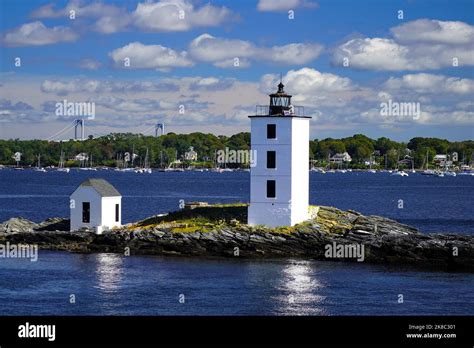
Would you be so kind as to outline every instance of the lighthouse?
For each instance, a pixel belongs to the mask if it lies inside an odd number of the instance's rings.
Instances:
[[[292,226],[308,219],[309,197],[309,124],[311,117],[304,115],[304,108],[293,106],[290,101],[292,96],[284,92],[284,84],[280,81],[277,92],[269,95],[270,99],[270,106],[257,106],[255,115],[249,116],[251,123],[251,144],[252,152],[257,154],[257,160],[251,169],[250,192],[250,204],[248,210],[248,225],[265,225],[270,227],[285,226]]]

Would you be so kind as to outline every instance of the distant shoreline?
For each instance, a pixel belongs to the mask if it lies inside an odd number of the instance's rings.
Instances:
[[[405,170],[389,169],[335,169],[327,170],[326,168],[316,167],[308,170],[311,172],[320,173],[325,173],[367,172],[367,173],[371,172],[390,173],[400,171],[400,172],[415,173],[423,173],[427,170],[419,169],[410,170],[404,169]],[[252,169],[246,168],[214,168],[210,167],[188,168],[167,168],[151,167],[150,170],[158,172],[183,172],[187,171],[212,172],[247,172]],[[97,167],[67,167],[68,169],[78,171],[98,171],[102,170],[124,172],[131,172],[139,170],[143,168],[138,167],[123,169],[118,169],[117,167],[99,166]],[[30,166],[17,167],[13,165],[0,165],[0,169],[17,170],[34,170],[38,167]],[[450,170],[450,172],[461,173],[471,173],[473,169],[462,170],[458,169],[456,170]],[[57,171],[58,167],[44,167],[43,169],[47,172],[52,172]],[[431,169],[431,171],[440,173],[444,172],[444,169]]]

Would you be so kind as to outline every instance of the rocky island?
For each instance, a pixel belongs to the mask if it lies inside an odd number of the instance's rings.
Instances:
[[[271,228],[247,225],[247,204],[198,206],[152,217],[98,234],[84,230],[69,233],[69,219],[53,218],[37,223],[21,218],[13,218],[0,225],[0,244],[33,244],[42,249],[87,253],[95,252],[128,253],[132,255],[165,255],[199,257],[248,258],[277,258],[290,257],[321,260],[370,263],[386,265],[419,267],[445,271],[474,271],[474,236],[454,234],[422,234],[415,228],[378,216],[365,216],[352,210],[344,211],[332,207],[312,206],[312,219],[292,227]],[[341,251],[346,246],[363,246],[363,258],[348,257],[342,253],[340,258],[337,253],[328,258],[328,251],[331,247],[342,246]]]

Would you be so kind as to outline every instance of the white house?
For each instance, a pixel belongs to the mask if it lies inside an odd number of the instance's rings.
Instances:
[[[74,158],[74,160],[79,161],[87,161],[89,157],[88,157],[87,153],[82,152],[82,153],[77,154]]]
[[[251,169],[250,191],[250,204],[248,210],[248,225],[266,225],[271,227],[282,226],[291,226],[308,219],[309,197],[309,125],[310,117],[296,114],[295,107],[291,105],[291,95],[284,93],[284,85],[280,82],[277,93],[270,94],[270,106],[263,109],[265,110],[261,115],[257,110],[257,115],[249,116],[251,120],[251,142],[252,152],[256,152],[258,160]]]
[[[351,156],[346,152],[342,153],[337,153],[333,156],[330,158],[330,162],[334,163],[338,163],[338,164],[342,163],[351,162],[352,160]]]
[[[82,228],[93,229],[97,234],[101,234],[105,230],[115,227],[121,226],[121,195],[110,183],[103,179],[88,179],[81,184],[70,196],[70,231],[76,231]]]
[[[193,147],[191,147],[190,146],[189,151],[185,152],[184,156],[184,160],[189,161],[197,161],[198,156],[196,150],[195,152]]]

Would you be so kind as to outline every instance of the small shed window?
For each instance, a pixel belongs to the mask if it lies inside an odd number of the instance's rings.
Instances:
[[[90,202],[83,202],[82,205],[82,222],[85,223],[90,223]]]
[[[267,198],[276,198],[276,181],[274,180],[267,180]]]
[[[276,151],[267,151],[267,169],[275,169],[276,167]]]
[[[120,206],[119,204],[115,204],[115,221],[118,222],[119,222],[120,216]]]
[[[276,124],[267,124],[267,139],[276,139]]]

